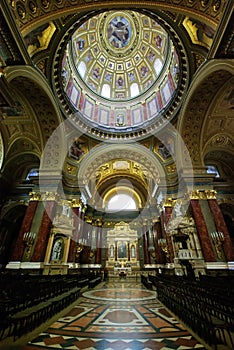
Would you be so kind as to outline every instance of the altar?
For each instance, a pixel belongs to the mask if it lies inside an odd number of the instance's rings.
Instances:
[[[130,268],[132,267],[114,267],[114,274],[117,275],[115,274],[125,273],[126,275],[131,274],[132,269]]]

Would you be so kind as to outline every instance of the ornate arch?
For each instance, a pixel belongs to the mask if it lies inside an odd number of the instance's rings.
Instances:
[[[34,144],[35,154],[39,156],[43,155],[42,162],[46,162],[46,167],[53,168],[53,170],[62,168],[63,160],[58,165],[59,156],[63,151],[63,141],[64,135],[62,128],[57,129],[62,121],[62,116],[58,106],[48,83],[42,74],[36,69],[30,66],[23,66],[21,67],[13,67],[5,69],[5,77],[10,87],[15,93],[24,108],[24,118],[23,122],[27,124],[27,135],[29,135],[32,140],[31,144]],[[51,151],[47,157],[45,155],[45,151],[47,150],[46,145],[49,141]],[[20,140],[20,133],[17,132],[11,137]],[[57,133],[57,137],[50,138],[53,133]],[[35,143],[37,143],[37,147],[35,147]]]
[[[226,85],[232,81],[234,70],[232,61],[216,61],[210,60],[202,66],[192,82],[181,111],[178,123],[178,132],[182,137],[189,151],[193,166],[198,167],[204,166],[203,152],[205,145],[203,140],[207,140],[203,132],[207,129],[206,123],[213,117],[210,108],[213,101]],[[229,134],[231,128],[227,126],[223,132]],[[209,136],[211,140],[214,134]],[[224,109],[222,113],[225,113]]]

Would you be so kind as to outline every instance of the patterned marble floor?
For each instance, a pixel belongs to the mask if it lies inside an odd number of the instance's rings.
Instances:
[[[100,283],[95,289],[86,291],[82,295],[77,301],[77,305],[63,317],[59,319],[46,330],[26,345],[20,349],[24,350],[62,349],[87,350],[167,350],[174,349],[178,350],[195,349],[206,349],[206,347],[193,337],[162,305],[156,298],[156,292],[147,290],[139,283],[119,282]]]

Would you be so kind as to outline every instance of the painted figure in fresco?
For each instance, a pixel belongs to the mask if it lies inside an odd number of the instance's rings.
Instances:
[[[97,67],[95,68],[94,68],[92,72],[93,76],[95,79],[99,79],[100,77],[100,69],[101,68]]]
[[[126,19],[122,17],[121,18],[117,17],[116,17],[109,23],[108,30],[108,37],[109,41],[114,47],[119,48],[125,47],[129,40],[129,30],[128,25],[129,25]]]
[[[162,46],[162,37],[159,35],[157,35],[155,39],[156,46],[159,48],[163,47]]]
[[[42,25],[34,30],[24,37],[25,42],[27,47],[29,47],[31,45],[38,49],[41,45],[40,43],[40,39],[43,35],[43,33],[49,26],[49,24],[46,24]]]
[[[84,149],[83,151],[82,146],[83,144],[78,140],[80,139],[76,139],[72,144],[69,149],[69,156],[77,160],[79,160],[84,153]]]
[[[148,68],[145,66],[141,66],[140,70],[140,74],[142,78],[146,77],[148,73]]]
[[[84,48],[85,43],[84,39],[80,38],[79,38],[77,42],[77,46],[80,51],[82,51]]]
[[[122,77],[120,76],[117,81],[117,84],[118,88],[122,88],[124,85],[124,81]]]

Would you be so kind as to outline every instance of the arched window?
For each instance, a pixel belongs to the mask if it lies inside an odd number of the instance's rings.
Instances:
[[[104,84],[102,88],[102,93],[101,91],[102,96],[106,98],[110,98],[110,86],[108,84]]]
[[[110,210],[136,210],[137,208],[137,204],[134,198],[129,194],[121,193],[123,194],[116,194],[110,198],[107,204],[107,209]]]
[[[163,67],[163,65],[162,61],[158,58],[157,58],[154,63],[154,68],[157,74],[158,75],[159,75]]]
[[[36,168],[32,168],[34,169],[31,169],[28,173],[26,177],[26,180],[29,180],[34,177],[38,177],[39,175],[39,170]]]
[[[78,66],[78,71],[81,77],[84,78],[86,71],[87,68],[85,63],[82,61],[81,61]]]
[[[137,96],[139,93],[139,88],[137,83],[133,83],[130,87],[130,92],[131,98]]]
[[[206,165],[208,175],[209,174],[214,174],[216,177],[217,178],[221,177],[220,176],[219,172],[216,166],[214,165]]]

